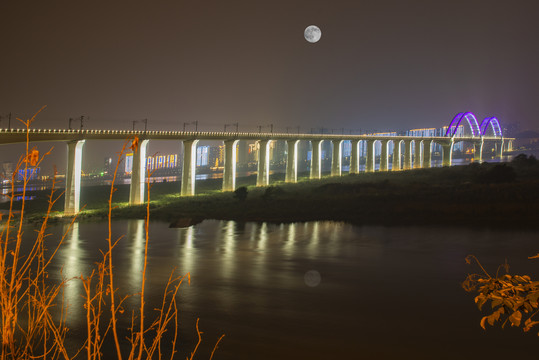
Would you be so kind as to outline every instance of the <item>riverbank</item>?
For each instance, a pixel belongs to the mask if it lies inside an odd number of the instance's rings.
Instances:
[[[361,225],[454,225],[488,227],[539,228],[539,165],[536,160],[520,156],[509,164],[475,164],[442,168],[420,169],[396,172],[386,172],[328,177],[318,180],[308,180],[306,173],[294,184],[283,183],[284,174],[273,174],[270,187],[255,187],[256,175],[237,179],[237,188],[246,187],[245,199],[237,192],[220,192],[221,179],[214,179],[197,182],[197,197],[181,197],[177,194],[180,187],[178,182],[153,184],[151,191],[151,219],[177,223],[181,226],[206,219],[234,220],[239,221],[294,222],[321,220],[343,221]],[[87,205],[78,217],[82,220],[103,220],[107,215],[108,188],[104,186],[84,187],[80,202]],[[146,206],[127,206],[129,186],[119,185],[116,193],[113,214],[113,218],[144,218]],[[26,203],[26,213],[28,218],[35,221],[41,217],[46,205],[47,191],[30,192],[35,199]],[[60,198],[53,214],[59,219],[64,200]]]

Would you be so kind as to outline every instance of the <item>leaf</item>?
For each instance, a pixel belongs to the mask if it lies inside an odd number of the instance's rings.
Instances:
[[[485,322],[487,319],[486,315],[485,317],[482,318],[480,322],[480,326],[485,330],[486,330],[485,323]]]
[[[512,326],[520,326],[522,315],[520,311],[515,311],[509,318],[512,324]]]
[[[130,147],[131,150],[135,152],[138,150],[139,146],[139,138],[136,136],[135,136]]]
[[[502,304],[503,303],[503,299],[496,299],[494,300],[493,300],[491,304],[492,308],[493,309],[498,306]]]

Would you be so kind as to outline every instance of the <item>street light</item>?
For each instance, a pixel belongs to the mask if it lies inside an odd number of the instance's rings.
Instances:
[[[238,131],[239,123],[237,122],[238,123],[225,124],[224,127],[224,132],[226,132],[227,127],[230,126],[235,126],[236,128],[236,133],[238,133]]]

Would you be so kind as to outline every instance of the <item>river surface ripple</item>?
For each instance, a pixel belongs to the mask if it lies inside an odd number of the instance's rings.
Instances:
[[[513,272],[538,277],[539,262],[526,259],[539,252],[538,231],[508,231],[446,227],[360,227],[334,222],[314,222],[279,225],[210,220],[185,229],[168,228],[168,224],[151,221],[148,272],[149,310],[159,304],[164,283],[174,267],[181,273],[191,272],[191,286],[183,286],[179,298],[181,310],[181,349],[178,358],[185,358],[196,342],[195,320],[199,318],[204,341],[198,359],[206,359],[220,334],[226,333],[214,359],[404,359],[466,359],[479,358],[502,359],[537,354],[538,337],[513,328],[502,330],[490,328],[485,332],[478,326],[481,315],[473,301],[473,296],[464,292],[460,285],[467,273],[478,271],[477,267],[466,265],[464,259],[469,254],[475,254],[492,273],[507,258]],[[107,227],[105,223],[75,223],[50,269],[51,276],[59,280],[61,267],[65,277],[88,275],[106,245]],[[144,220],[115,220],[113,224],[114,238],[124,235],[114,252],[116,284],[125,293],[136,293],[140,287],[144,245]],[[68,325],[73,329],[71,336],[83,335],[84,323],[80,283],[71,282],[66,289],[66,297],[70,305]],[[58,238],[65,229],[65,224],[50,227],[51,239]],[[128,301],[135,306],[138,302],[134,296]],[[25,231],[29,239],[33,231]]]

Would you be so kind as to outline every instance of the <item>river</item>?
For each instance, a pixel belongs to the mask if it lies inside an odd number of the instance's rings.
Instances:
[[[184,359],[196,344],[195,320],[199,317],[203,340],[198,359],[207,359],[220,334],[226,334],[214,359],[486,359],[518,358],[525,355],[537,355],[538,337],[514,328],[482,330],[479,326],[481,315],[474,304],[473,296],[464,292],[460,285],[467,273],[478,271],[477,267],[466,265],[464,259],[469,254],[474,254],[492,271],[507,258],[514,272],[538,277],[539,262],[526,259],[538,252],[537,231],[508,231],[447,227],[360,227],[334,222],[314,222],[277,225],[208,220],[198,225],[182,229],[169,228],[165,223],[151,222],[148,272],[149,310],[159,303],[162,288],[171,270],[176,267],[179,273],[191,272],[191,286],[183,286],[180,294],[181,346],[179,359]],[[65,277],[87,275],[99,257],[99,249],[104,248],[107,231],[106,223],[75,223],[50,269],[51,278],[59,280],[61,267]],[[136,293],[140,285],[144,245],[144,220],[115,220],[113,224],[114,238],[124,235],[114,252],[116,283],[123,293]],[[80,283],[71,281],[66,290],[66,298],[70,305],[68,321],[72,337],[85,333]],[[65,225],[54,225],[49,230],[53,243],[65,229]],[[24,233],[30,239],[32,230]]]

